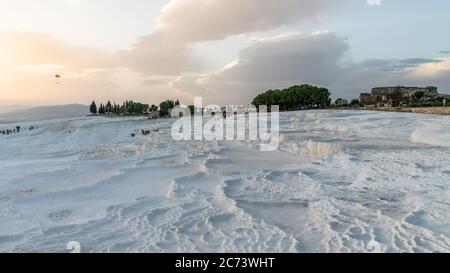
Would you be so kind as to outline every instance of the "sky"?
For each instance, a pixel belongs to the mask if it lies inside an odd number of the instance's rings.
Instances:
[[[297,84],[308,83],[328,87],[335,98],[342,97],[352,99],[378,85],[437,85],[442,93],[450,93],[450,36],[447,31],[450,24],[450,1],[440,0],[181,0],[0,0],[0,105],[49,105],[79,103],[88,104],[92,101],[122,101],[128,99],[156,104],[165,99],[179,99],[186,104],[192,103],[194,96],[202,96],[207,104],[247,104],[258,94],[270,89],[281,89]],[[55,74],[62,75],[60,80],[55,79]]]

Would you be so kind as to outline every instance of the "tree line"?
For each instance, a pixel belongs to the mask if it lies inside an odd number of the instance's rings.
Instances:
[[[270,90],[259,95],[253,99],[252,104],[258,108],[263,105],[269,106],[274,105],[278,105],[281,111],[293,111],[309,109],[323,109],[331,107],[331,93],[327,88],[314,86],[307,84],[297,85],[281,90]],[[120,104],[112,103],[109,101],[106,103],[102,103],[98,106],[94,100],[90,106],[90,111],[92,114],[105,115],[143,115],[158,111],[160,117],[170,117],[170,110],[180,105],[180,100],[166,100],[160,103],[159,106],[146,104],[128,100]],[[193,115],[194,112],[194,105],[187,106]]]
[[[121,104],[112,103],[109,101],[106,103],[100,103],[99,107],[95,101],[92,102],[90,106],[90,114],[107,115],[145,115],[150,113],[159,111],[159,115],[162,117],[167,117],[170,113],[170,109],[172,109],[176,106],[180,104],[179,100],[168,100],[161,102],[159,106],[146,104],[145,103],[135,102],[131,100],[127,100]]]
[[[271,90],[259,95],[253,100],[252,104],[258,108],[262,105],[270,106],[273,105],[279,105],[281,111],[294,111],[308,109],[320,109],[329,108],[331,104],[331,94],[328,89],[307,84],[302,85],[297,85],[281,90]]]

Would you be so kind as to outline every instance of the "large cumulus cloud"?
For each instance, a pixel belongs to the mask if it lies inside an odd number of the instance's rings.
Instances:
[[[231,35],[236,35],[258,31],[266,31],[283,25],[306,20],[316,17],[321,10],[330,8],[345,1],[345,0],[247,0],[172,0],[163,10],[157,21],[157,28],[156,32],[169,40],[181,42],[196,42],[216,40],[221,40]]]
[[[174,75],[183,72],[193,72],[201,70],[202,61],[198,56],[194,56],[190,48],[193,43],[221,40],[229,36],[274,29],[287,24],[313,19],[324,9],[328,9],[347,0],[244,0],[171,0],[162,10],[157,20],[156,30],[151,34],[141,37],[132,49],[120,52],[121,60],[134,70],[143,73],[157,73],[167,75]]]
[[[332,33],[326,32],[320,32],[311,34],[289,34],[255,41],[253,45],[242,50],[239,54],[237,60],[216,72],[195,76],[191,74],[179,78],[173,85],[175,90],[189,92],[193,95],[202,96],[209,102],[234,103],[250,102],[253,97],[260,92],[273,88],[280,88],[299,83],[308,83],[327,86],[343,77],[345,70],[342,66],[342,57],[349,48],[346,41]]]
[[[310,34],[291,34],[268,39],[259,40],[251,46],[241,51],[237,60],[219,71],[201,75],[190,74],[179,78],[173,83],[173,87],[180,93],[188,93],[192,96],[203,96],[211,103],[248,103],[257,94],[269,89],[287,87],[294,84],[309,83],[329,87],[335,97],[355,98],[362,92],[366,92],[376,85],[389,85],[404,84],[423,85],[436,84],[443,89],[450,84],[450,59],[423,59],[425,58],[367,60],[360,62],[353,62],[347,57],[350,48],[346,40],[329,31]]]

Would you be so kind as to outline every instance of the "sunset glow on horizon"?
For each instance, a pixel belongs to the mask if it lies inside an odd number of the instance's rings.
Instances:
[[[267,1],[249,0],[245,1],[231,0],[160,0],[154,1],[136,0],[124,2],[119,0],[40,0],[0,0],[0,105],[49,105],[78,103],[87,104],[94,100],[106,100],[119,101],[131,99],[155,103],[167,98],[178,98],[190,104],[195,96],[203,96],[207,102],[223,104],[230,103],[248,103],[256,94],[272,88],[287,87],[293,84],[308,83],[325,86],[334,91],[335,96],[352,98],[376,85],[436,85],[443,92],[450,92],[450,38],[445,34],[450,18],[444,15],[450,8],[448,1],[432,1],[300,0]],[[56,81],[55,75],[61,75],[60,82]]]

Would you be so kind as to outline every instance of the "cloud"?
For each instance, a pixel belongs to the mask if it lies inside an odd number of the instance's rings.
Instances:
[[[171,86],[180,94],[190,94],[190,96],[202,96],[206,98],[207,103],[248,103],[256,95],[267,90],[288,87],[296,84],[309,83],[327,87],[332,91],[335,98],[339,97],[352,98],[358,97],[359,93],[368,91],[375,85],[395,85],[400,84],[427,85],[436,84],[442,87],[450,85],[450,59],[433,59],[417,58],[390,60],[367,60],[357,63],[348,61],[346,57],[350,49],[346,40],[329,31],[310,34],[293,34],[260,40],[251,46],[241,51],[237,60],[219,71],[202,75],[189,74],[178,78]]]
[[[225,103],[249,102],[257,93],[273,88],[281,88],[300,83],[308,83],[326,86],[333,82],[337,82],[345,71],[341,67],[342,56],[349,48],[347,42],[332,33],[326,32],[321,32],[310,34],[289,34],[256,41],[253,45],[241,51],[236,61],[219,71],[196,77],[192,75],[181,77],[172,85],[179,92],[189,92],[193,95],[200,95],[205,97],[207,101]]]
[[[380,6],[382,3],[382,1],[380,0],[367,0],[367,4],[372,6],[377,5],[375,6]]]
[[[220,40],[232,35],[238,35],[258,31],[267,31],[288,24],[312,19],[317,17],[319,13],[325,9],[329,9],[338,4],[346,1],[342,0],[294,0],[248,0],[244,1],[238,0],[172,0],[162,11],[157,21],[157,27],[156,32],[169,40],[186,43],[216,40]]]
[[[84,69],[101,68],[107,68],[112,66],[114,61],[112,57],[112,52],[88,47],[82,47],[72,46],[68,44],[63,40],[47,34],[15,31],[0,31],[0,57],[4,65],[29,65],[56,64],[63,63],[64,65],[63,69],[80,71]]]
[[[411,75],[418,79],[433,79],[433,81],[441,82],[447,85],[450,81],[450,57],[446,57],[448,58],[443,58],[437,59],[433,62],[423,63],[419,65],[412,71]]]
[[[32,104],[55,104],[77,102],[86,103],[94,99],[109,99],[124,100],[129,98],[158,100],[164,98],[168,88],[168,79],[165,87],[153,86],[149,91],[149,86],[145,83],[147,77],[131,70],[121,63],[117,53],[101,49],[86,47],[71,46],[63,40],[47,34],[15,31],[0,31],[0,104],[13,104],[17,103]],[[60,84],[56,84],[55,74],[61,74]]]
[[[295,78],[301,80],[301,78],[308,79],[314,82],[318,82],[323,81],[328,82],[336,76],[326,72],[336,70],[340,59],[343,53],[348,50],[348,46],[346,42],[335,35],[327,32],[320,32],[311,34],[293,34],[285,36],[280,36],[265,40],[259,41],[252,46],[241,51],[237,62],[229,68],[224,70],[220,73],[222,78],[229,80],[264,82],[278,82],[288,81]]]
[[[124,50],[117,53],[117,58],[121,64],[137,72],[149,75],[177,75],[184,72],[191,71],[199,71],[203,67],[203,63],[200,57],[194,55],[189,45],[171,42],[164,40],[164,38],[156,34],[140,38],[131,50]]]
[[[369,59],[365,60],[359,64],[363,68],[369,68],[374,71],[389,72],[402,70],[416,67],[422,64],[433,63],[438,63],[442,61],[438,59],[420,58],[409,58],[407,59]]]
[[[195,43],[225,39],[226,37],[259,31],[267,31],[284,25],[316,18],[320,12],[346,0],[339,0],[248,0],[244,1],[238,0],[171,0],[162,10],[157,20],[156,30],[151,34],[141,37],[132,49],[120,52],[120,60],[135,71],[148,74],[175,75],[185,72],[198,72],[202,70],[204,64],[200,57],[192,54],[191,45]]]

